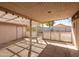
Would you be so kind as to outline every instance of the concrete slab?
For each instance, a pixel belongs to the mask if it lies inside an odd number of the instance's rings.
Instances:
[[[32,46],[32,51],[34,51],[38,53],[41,53],[43,49],[36,47]]]
[[[25,49],[19,53],[18,54],[22,57],[27,57],[28,55],[28,51],[29,50]]]
[[[19,57],[17,55],[13,55],[15,56],[11,56],[14,57]]]
[[[39,54],[32,52],[31,53],[31,57],[37,57]]]
[[[22,50],[24,48],[19,47],[15,45],[11,45],[7,47],[9,49],[15,53],[16,53]]]
[[[13,53],[12,53],[6,49],[1,49],[0,52],[0,57],[9,57],[13,55]]]
[[[18,42],[20,43],[16,43],[16,45],[26,48],[30,47],[28,46],[30,45],[25,44]]]

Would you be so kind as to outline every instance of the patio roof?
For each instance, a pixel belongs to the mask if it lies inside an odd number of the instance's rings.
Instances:
[[[23,17],[12,14],[8,12],[7,14],[5,11],[1,11],[0,9],[0,22],[4,22],[9,23],[21,25],[27,25],[28,28],[30,25],[30,20]],[[33,23],[32,27],[37,26],[37,24],[40,24],[38,22],[32,21],[32,25]]]
[[[20,3],[16,2],[18,3],[0,3],[0,6],[8,9],[14,11],[13,13],[16,12],[22,15],[23,15],[28,18],[32,20],[34,20],[40,22],[46,22],[54,20],[58,20],[63,19],[70,17],[72,17],[79,9],[79,3],[67,3],[69,2],[65,3],[54,3],[56,2],[52,3],[53,2],[49,3],[36,3],[38,2],[34,3],[35,2],[31,3],[33,2],[29,3],[24,2],[26,3]]]

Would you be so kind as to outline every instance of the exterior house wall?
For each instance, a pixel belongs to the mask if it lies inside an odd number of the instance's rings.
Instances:
[[[25,28],[27,27],[23,26],[22,26],[10,24],[6,23],[8,24],[4,23],[0,23],[0,44],[7,43],[13,40],[15,40],[26,36],[25,32],[26,32]]]
[[[4,24],[0,24],[0,44],[8,42],[12,40],[15,40],[16,38],[16,26],[12,25]]]

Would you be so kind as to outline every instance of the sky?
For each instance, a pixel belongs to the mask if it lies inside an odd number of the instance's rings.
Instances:
[[[59,24],[63,24],[68,26],[72,26],[72,23],[71,18],[66,19],[62,20],[54,21],[54,23],[55,21],[54,26]]]
[[[66,19],[54,21],[54,25],[53,26],[60,24],[67,25],[68,26],[72,26],[72,22],[71,18],[68,18]],[[45,24],[42,25],[45,27],[50,27]],[[42,26],[41,24],[40,26]]]

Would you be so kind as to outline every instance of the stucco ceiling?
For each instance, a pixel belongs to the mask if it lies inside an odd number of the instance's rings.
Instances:
[[[44,3],[39,2],[41,3],[35,2],[37,3],[33,2],[29,3],[30,2],[25,2],[21,3],[20,2],[16,3],[0,3],[0,6],[8,9],[14,11],[23,15],[28,16],[32,19],[33,19],[39,22],[45,22],[55,20],[66,19],[64,18],[72,17],[79,9],[79,3],[65,3],[67,2],[59,3],[52,2],[50,3],[46,3],[42,2]]]

